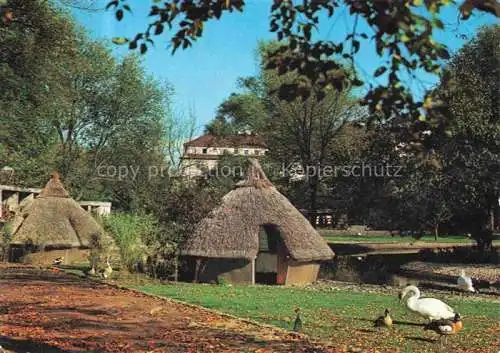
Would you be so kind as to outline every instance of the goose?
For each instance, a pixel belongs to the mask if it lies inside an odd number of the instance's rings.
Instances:
[[[477,293],[478,291],[474,288],[472,280],[472,278],[466,275],[464,270],[462,268],[460,276],[457,279],[457,285],[462,291],[469,292]]]
[[[433,321],[424,326],[424,330],[431,330],[441,335],[441,339],[443,336],[446,344],[446,339],[448,335],[455,334],[461,330],[463,326],[461,319],[460,313],[455,313],[455,314],[452,320],[446,319],[439,320]]]
[[[374,322],[374,327],[380,327],[382,326],[391,327],[393,322],[391,317],[389,309],[385,309],[384,315],[378,317]]]
[[[432,320],[449,319],[455,318],[455,310],[440,300],[433,298],[420,298],[421,294],[419,289],[413,285],[409,286],[405,287],[399,295],[399,299],[401,300],[410,294],[406,301],[406,307],[411,311],[427,319],[431,322]]]
[[[298,308],[296,308],[295,311],[297,315],[294,323],[293,331],[298,332],[302,329],[302,321],[300,317],[300,309]]]

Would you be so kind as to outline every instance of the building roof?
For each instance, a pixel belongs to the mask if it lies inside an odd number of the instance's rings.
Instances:
[[[40,194],[30,202],[20,206],[16,213],[14,221],[15,225],[12,239],[10,243],[14,245],[23,245],[29,243],[41,248],[70,248],[74,247],[89,248],[111,241],[97,221],[75,201],[70,197],[59,178],[58,174],[54,173]]]
[[[185,143],[184,146],[187,147],[211,147],[242,148],[247,147],[256,148],[268,148],[264,140],[261,136],[252,133],[244,134],[239,134],[225,137],[208,134],[199,137]]]
[[[290,257],[297,261],[316,261],[332,259],[334,254],[324,239],[312,226],[309,222],[291,203],[285,196],[278,192],[265,175],[256,159],[250,159],[250,166],[248,170],[246,179],[238,183],[234,189],[223,197],[221,205],[212,211],[210,215],[204,219],[197,225],[194,233],[181,248],[182,255],[205,257],[224,258],[243,258],[251,260],[256,256],[259,250],[259,234],[261,226],[270,224],[279,226],[281,236]]]

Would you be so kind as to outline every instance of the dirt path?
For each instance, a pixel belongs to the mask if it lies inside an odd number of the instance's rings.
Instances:
[[[316,348],[303,337],[276,329],[251,324],[204,310],[167,301],[85,280],[60,272],[44,271],[27,267],[0,266],[0,347],[0,352],[33,353],[110,352],[130,353],[141,352],[155,353],[164,352],[298,352],[334,352],[334,350]]]

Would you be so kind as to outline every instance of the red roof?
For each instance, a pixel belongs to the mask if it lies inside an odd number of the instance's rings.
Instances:
[[[229,136],[225,137],[217,136],[211,134],[207,134],[187,142],[183,145],[186,147],[227,147],[238,148],[251,147],[268,148],[263,138],[258,135],[254,134],[242,134]]]

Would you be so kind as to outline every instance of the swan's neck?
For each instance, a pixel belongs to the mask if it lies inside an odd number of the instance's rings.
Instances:
[[[411,310],[414,311],[416,311],[416,307],[415,309],[417,299],[418,299],[417,295],[415,293],[411,293],[406,302],[407,307]]]

